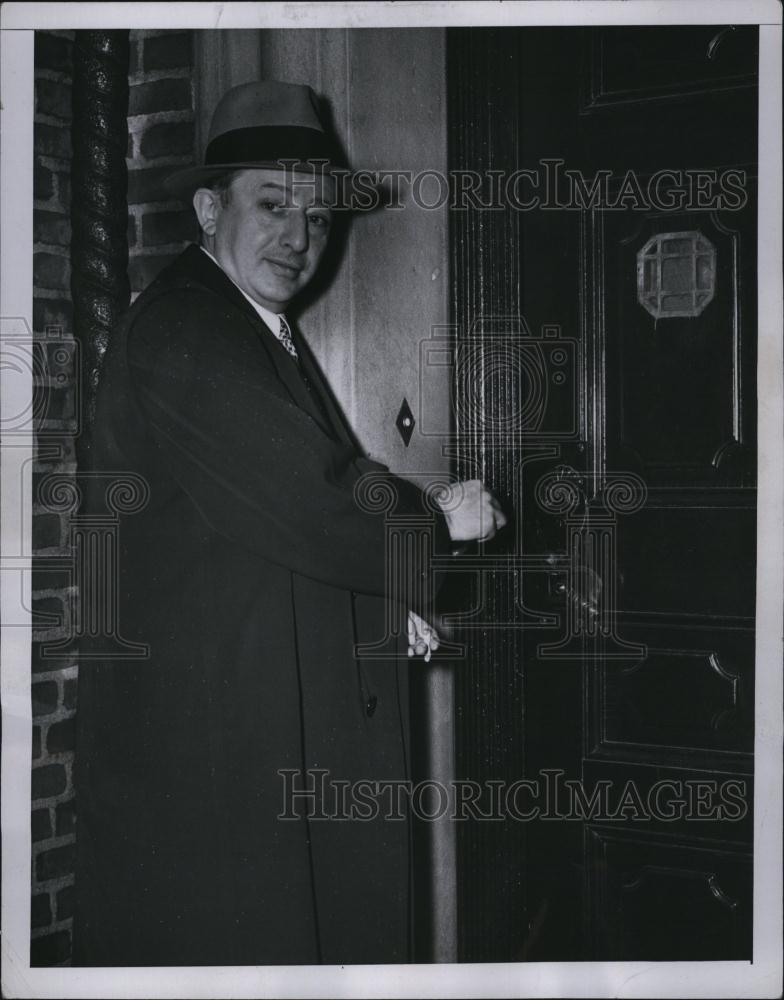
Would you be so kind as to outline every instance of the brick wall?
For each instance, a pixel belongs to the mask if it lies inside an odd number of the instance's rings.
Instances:
[[[68,619],[68,605],[74,598],[65,572],[48,572],[38,568],[33,575],[32,707],[33,711],[32,831],[33,849],[32,863],[31,964],[48,965],[67,963],[71,948],[71,901],[73,890],[74,804],[72,781],[74,721],[77,662],[42,658],[40,640],[52,641],[64,633]],[[38,348],[52,363],[56,349],[73,345],[72,314],[69,289],[71,110],[72,32],[35,32],[34,198],[34,280],[33,327]],[[34,487],[45,473],[75,471],[73,407],[75,374],[72,363],[57,366],[63,381],[58,382],[45,365],[35,387],[45,393],[45,406],[39,411],[34,470]],[[36,557],[68,557],[68,517],[33,505],[33,546]],[[46,615],[53,615],[59,624],[45,627]]]
[[[70,962],[76,809],[72,779],[78,663],[75,657],[55,660],[44,657],[41,645],[66,635],[77,593],[69,584],[67,570],[45,570],[43,560],[69,559],[68,517],[40,506],[33,506],[33,546],[38,568],[33,574],[33,705],[31,965],[66,965]],[[40,349],[50,359],[37,384],[46,392],[47,405],[37,426],[34,483],[48,472],[75,474],[74,419],[75,380],[69,258],[71,229],[70,224],[71,95],[73,31],[36,31],[35,58],[34,202],[34,333]],[[194,162],[194,137],[192,32],[131,32],[130,97],[128,126],[129,208],[128,212],[129,272],[134,298],[197,231],[191,209],[169,199],[160,182],[168,171]]]
[[[178,167],[192,165],[195,161],[195,139],[193,77],[193,32],[132,32],[130,76],[129,125],[129,274],[133,297],[149,284],[162,267],[178,253],[188,241],[198,239],[198,228],[192,208],[172,199],[163,189],[162,179]]]

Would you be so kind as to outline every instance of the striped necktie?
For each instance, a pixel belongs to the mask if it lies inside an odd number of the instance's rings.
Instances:
[[[314,387],[303,366],[294,343],[290,328],[282,314],[278,314],[280,321],[280,332],[276,336],[281,344],[296,362],[303,383],[322,416],[326,426],[332,429],[332,424],[320,394]]]
[[[277,338],[289,354],[296,360],[298,360],[298,354],[294,344],[290,329],[283,315],[279,315],[280,327]]]

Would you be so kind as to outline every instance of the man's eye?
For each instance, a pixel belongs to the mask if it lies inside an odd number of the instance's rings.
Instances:
[[[277,209],[282,207],[281,203],[267,200],[262,200],[259,204],[260,207],[268,211],[274,211]]]

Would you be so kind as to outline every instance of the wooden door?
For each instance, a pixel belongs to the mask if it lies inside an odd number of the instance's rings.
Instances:
[[[753,684],[755,589],[756,28],[715,27],[457,30],[448,33],[450,169],[485,172],[529,169],[516,188],[517,203],[492,211],[475,204],[452,216],[453,308],[458,350],[488,361],[464,392],[458,472],[479,468],[514,515],[512,527],[482,553],[488,572],[465,570],[474,587],[473,611],[461,621],[472,651],[458,685],[458,776],[482,782],[532,780],[556,793],[535,819],[464,823],[459,832],[459,941],[462,960],[688,959],[751,958]]]

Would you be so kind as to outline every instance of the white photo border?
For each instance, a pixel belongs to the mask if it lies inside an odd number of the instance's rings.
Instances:
[[[23,321],[32,329],[32,157],[34,89],[33,37],[35,28],[243,28],[539,25],[760,24],[758,261],[759,347],[758,375],[759,477],[758,483],[754,855],[754,962],[535,963],[319,967],[30,968],[30,773],[32,734],[30,689],[30,563],[14,555],[30,551],[30,539],[19,539],[19,526],[31,523],[20,516],[21,476],[30,474],[33,441],[2,441],[0,621],[18,624],[0,630],[2,712],[2,995],[9,997],[172,997],[555,997],[779,997],[782,989],[782,667],[784,532],[784,409],[782,405],[782,200],[781,5],[774,0],[630,0],[532,0],[528,2],[274,3],[6,3],[0,13],[2,111],[0,115],[0,317],[3,325]],[[21,413],[33,397],[30,373],[3,371],[0,401],[3,413]]]

